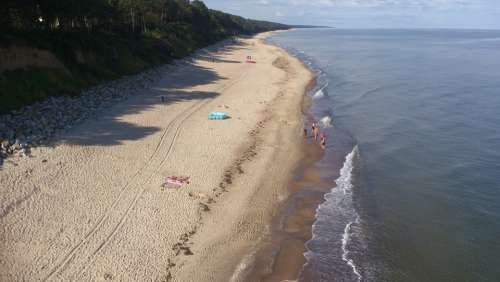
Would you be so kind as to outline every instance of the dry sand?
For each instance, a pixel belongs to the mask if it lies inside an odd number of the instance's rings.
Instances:
[[[269,236],[271,219],[276,214],[279,204],[287,195],[287,184],[301,156],[302,136],[301,105],[305,89],[313,76],[299,61],[280,49],[261,42],[266,33],[212,53],[216,61],[200,56],[191,64],[171,69],[155,87],[116,106],[58,137],[54,147],[37,148],[32,151],[33,158],[12,158],[5,162],[0,172],[0,281],[76,280],[95,281],[242,281],[252,265],[252,253],[258,250],[261,240]],[[191,177],[191,183],[177,190],[160,188],[164,178],[170,175],[186,175]],[[227,112],[232,118],[225,120],[207,120],[207,114],[214,110]],[[252,55],[257,64],[242,63],[247,55]],[[167,103],[161,103],[161,96],[167,97]]]

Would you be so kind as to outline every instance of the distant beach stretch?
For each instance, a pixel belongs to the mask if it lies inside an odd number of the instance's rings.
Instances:
[[[287,184],[293,170],[302,156],[302,99],[313,75],[301,62],[278,47],[266,44],[263,40],[270,35],[266,33],[199,51],[194,57],[167,68],[160,68],[148,85],[134,94],[51,138],[50,145],[31,148],[28,156],[14,155],[5,160],[0,170],[1,202],[1,228],[0,281],[70,280],[187,281],[240,281],[251,262],[248,255],[259,248],[259,241],[269,235],[269,224],[279,205],[287,195]]]

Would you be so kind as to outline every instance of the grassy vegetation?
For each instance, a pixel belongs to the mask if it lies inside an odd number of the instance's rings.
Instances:
[[[6,71],[0,75],[0,86],[1,90],[0,97],[1,102],[0,107],[0,111],[5,112],[16,108],[23,105],[30,104],[38,100],[46,98],[52,95],[66,95],[77,92],[84,84],[64,70],[51,68],[32,68],[26,70],[22,69],[20,70]]]
[[[174,57],[186,55],[185,48],[181,49],[182,53],[172,54],[166,46],[156,39],[145,37],[125,39],[111,35],[103,34],[82,35],[70,34],[60,34],[54,35],[36,34],[30,33],[31,38],[26,34],[22,36],[11,37],[7,45],[16,46],[25,46],[49,50],[62,62],[65,68],[32,67],[7,71],[0,73],[0,113],[4,113],[47,97],[61,95],[74,95],[84,88],[125,75],[136,73],[153,66],[169,62]],[[180,40],[179,44],[187,44]]]

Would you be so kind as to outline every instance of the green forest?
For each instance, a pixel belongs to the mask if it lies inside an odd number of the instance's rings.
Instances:
[[[173,59],[181,58],[200,48],[232,36],[251,35],[259,32],[289,28],[285,25],[249,19],[210,9],[201,1],[176,0],[3,0],[0,10],[0,54],[8,54],[17,48],[25,47],[49,51],[65,68],[32,66],[15,69],[0,69],[0,100],[2,105],[0,112],[11,110],[51,95],[61,95],[74,94],[83,88],[128,74],[136,73],[153,66],[166,63]]]

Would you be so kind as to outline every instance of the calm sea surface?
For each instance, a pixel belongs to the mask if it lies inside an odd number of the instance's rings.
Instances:
[[[302,29],[275,35],[270,41],[288,49],[318,72],[318,86],[311,93],[314,105],[311,111],[328,136],[328,149],[325,157],[318,165],[325,176],[332,175],[327,162],[344,155],[343,167],[317,212],[312,239],[307,244],[306,263],[300,281],[500,281],[500,31],[446,30],[360,30]]]

